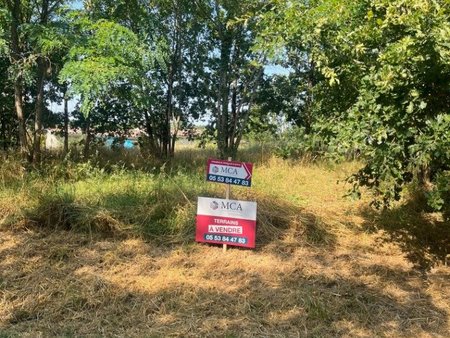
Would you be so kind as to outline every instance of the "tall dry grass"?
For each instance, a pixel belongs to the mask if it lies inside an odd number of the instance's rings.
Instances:
[[[10,159],[1,163],[0,208],[0,336],[115,336],[138,337],[147,336],[294,337],[447,337],[450,320],[450,270],[442,264],[425,273],[414,268],[414,258],[423,254],[433,264],[438,256],[427,245],[425,252],[414,238],[420,235],[407,229],[414,222],[413,228],[435,226],[440,219],[423,222],[424,212],[405,201],[389,214],[367,209],[368,200],[354,201],[344,197],[347,187],[342,183],[344,178],[358,167],[358,163],[339,164],[281,160],[255,147],[249,147],[240,152],[240,159],[255,163],[252,189],[232,187],[232,198],[258,201],[257,250],[232,249],[225,253],[215,246],[193,244],[197,196],[224,196],[226,186],[205,182],[205,160],[214,155],[213,150],[180,149],[174,161],[157,163],[141,157],[123,157],[116,153],[86,162],[50,160],[39,169],[29,170],[18,161]]]
[[[56,229],[69,229],[77,231],[111,233],[127,236],[141,236],[171,243],[191,242],[195,229],[196,200],[198,196],[224,196],[224,186],[205,182],[205,161],[214,155],[212,148],[204,150],[186,147],[179,150],[175,158],[169,162],[145,161],[140,155],[123,157],[113,151],[109,160],[105,162],[106,150],[97,159],[85,162],[51,159],[38,168],[28,172],[14,159],[4,161],[0,168],[2,174],[0,198],[0,227],[26,227],[35,226]],[[329,222],[326,215],[307,207],[310,196],[299,187],[308,175],[321,180],[314,168],[280,160],[268,154],[261,155],[259,148],[248,147],[240,153],[240,158],[255,163],[254,188],[232,188],[232,198],[258,201],[258,245],[264,245],[288,236],[301,238],[303,234],[309,234],[308,239],[316,243],[331,241],[324,224]]]
[[[195,231],[196,200],[198,196],[211,196],[222,197],[226,194],[224,185],[205,182],[206,159],[214,157],[214,148],[200,149],[190,146],[181,146],[178,150],[174,159],[166,162],[145,158],[137,152],[112,151],[104,149],[89,161],[79,162],[69,159],[50,158],[38,168],[28,168],[13,157],[4,157],[0,165],[0,227],[26,227],[35,226],[56,229],[67,229],[92,233],[96,232],[128,236],[139,236],[167,243],[186,243],[191,242]],[[232,198],[258,202],[258,228],[257,245],[264,246],[281,241],[296,243],[300,240],[315,244],[333,244],[336,237],[356,224],[371,224],[371,229],[391,231],[393,237],[421,236],[432,228],[442,228],[446,226],[438,218],[433,222],[421,221],[410,228],[397,220],[404,219],[402,213],[411,214],[417,207],[408,206],[408,198],[405,205],[379,217],[377,212],[364,209],[370,197],[366,192],[366,200],[354,201],[343,197],[349,187],[345,186],[345,178],[360,167],[360,162],[350,162],[338,164],[328,162],[312,163],[305,159],[293,161],[283,160],[261,150],[257,145],[248,145],[241,150],[238,159],[254,163],[253,188],[232,187]],[[444,261],[449,253],[445,246],[448,241],[446,236],[439,244],[425,243],[431,249],[422,253],[418,252],[423,238],[417,238],[417,250],[411,255],[422,258],[422,266],[430,265],[435,260]],[[409,243],[404,250],[412,249]]]

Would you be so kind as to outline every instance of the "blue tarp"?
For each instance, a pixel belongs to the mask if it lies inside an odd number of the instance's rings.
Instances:
[[[123,147],[126,149],[131,149],[135,147],[135,146],[132,140],[128,139],[127,138],[124,142]]]
[[[131,149],[135,147],[134,141],[130,139],[125,139],[122,144],[122,142],[115,143],[118,147],[122,147],[126,149]],[[117,138],[111,137],[110,137],[106,139],[105,144],[106,147],[110,148],[113,146],[114,142],[117,142]]]

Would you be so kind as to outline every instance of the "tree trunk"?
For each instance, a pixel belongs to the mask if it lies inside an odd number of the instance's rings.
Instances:
[[[245,96],[248,91],[252,91],[248,98],[246,102],[248,106],[246,112],[242,114],[242,108],[244,101],[240,102],[236,109],[236,118],[241,118],[240,126],[238,126],[238,120],[235,121],[233,132],[233,141],[230,152],[230,156],[236,156],[238,148],[239,148],[244,132],[249,120],[251,112],[251,108],[255,99],[257,91],[258,82],[263,77],[264,68],[261,67],[259,70],[255,69],[252,77],[254,77],[254,86],[252,89],[251,83],[247,84],[242,91],[242,95]]]
[[[231,43],[230,38],[227,33],[222,33],[222,38],[220,62],[220,67],[221,73],[220,77],[219,100],[219,115],[217,119],[218,137],[218,145],[219,155],[222,159],[226,159],[230,155],[228,145],[229,127],[228,123],[229,117],[228,118],[229,94],[230,89],[229,86],[229,68],[231,48]]]
[[[237,87],[238,83],[237,79],[236,79],[233,84],[231,98],[231,113],[230,134],[228,142],[228,148],[231,149],[233,154],[230,154],[230,156],[234,156],[235,154],[233,150],[235,146],[236,135],[238,127],[240,106],[238,109],[237,98],[237,91],[238,91]]]
[[[41,160],[41,147],[42,125],[42,117],[44,101],[44,86],[45,78],[47,71],[47,62],[43,56],[39,56],[37,61],[38,67],[37,89],[37,93],[35,111],[35,118],[33,138],[33,146],[31,156],[32,159],[35,163],[39,163]],[[42,0],[42,8],[40,18],[40,25],[46,25],[48,21],[49,9],[49,0]]]
[[[47,71],[46,66],[46,62],[40,57],[38,61],[38,69],[37,90],[37,94],[35,110],[35,118],[33,138],[33,151],[30,157],[32,158],[34,163],[39,163],[41,160],[41,147],[42,125],[42,116],[44,96],[44,87],[45,75]]]
[[[89,155],[90,150],[91,134],[91,130],[90,126],[91,122],[90,116],[88,116],[86,121],[85,134],[86,134],[84,148],[83,155],[85,159],[87,159]]]
[[[64,157],[67,156],[69,149],[69,117],[68,104],[68,100],[67,87],[65,86],[63,90],[63,92],[64,98],[63,96],[64,104],[64,146],[63,151]]]
[[[161,149],[158,144],[158,141],[154,133],[154,130],[149,112],[146,109],[144,113],[145,121],[145,125],[149,143],[150,147],[150,150],[151,154],[157,157],[161,157]]]
[[[166,104],[166,109],[164,121],[164,125],[163,146],[163,156],[168,157],[170,153],[170,147],[171,141],[170,143],[171,136],[170,119],[172,115],[173,88],[173,74],[172,67],[171,65],[169,75],[168,84],[168,88]]]
[[[233,154],[236,155],[242,139],[243,134],[245,126],[247,125],[250,115],[252,103],[252,101],[250,101],[248,105],[248,110],[246,114],[242,123],[242,127],[241,128],[237,134],[236,139],[233,146]]]
[[[23,157],[26,158],[29,156],[28,147],[26,127],[24,116],[23,107],[22,88],[21,79],[16,79],[15,81],[14,88],[15,108],[18,121],[18,127],[20,146],[20,150]]]
[[[7,121],[6,116],[6,112],[4,111],[2,111],[1,116],[1,132],[2,138],[1,136],[2,143],[2,147],[4,151],[6,151],[8,147],[7,143],[6,125]]]
[[[314,101],[313,100],[313,91],[315,83],[314,84],[315,74],[315,65],[313,61],[311,61],[310,66],[310,68],[308,72],[307,81],[307,96],[305,104],[305,114],[303,123],[304,123],[305,128],[305,132],[310,135],[312,128],[312,110]]]
[[[20,151],[23,157],[30,160],[28,147],[26,126],[23,107],[23,99],[22,76],[20,72],[15,74],[14,87],[14,95],[15,109],[18,123],[18,127],[20,147]],[[14,65],[18,66],[20,59],[20,54],[21,54],[19,41],[18,28],[20,24],[20,15],[21,11],[20,4],[20,0],[14,0],[11,10],[12,17],[11,28],[11,57]]]
[[[180,124],[180,116],[175,117],[173,114],[172,118],[173,124],[173,132],[171,135],[171,141],[170,156],[173,157],[174,157],[175,151],[175,147],[178,133]]]

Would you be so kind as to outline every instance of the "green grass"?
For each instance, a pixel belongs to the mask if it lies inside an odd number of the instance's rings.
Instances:
[[[87,170],[82,163],[78,176],[69,179],[57,178],[53,175],[28,178],[21,184],[13,182],[5,186],[0,195],[0,205],[3,216],[2,224],[12,226],[18,223],[35,224],[39,226],[87,231],[118,232],[130,231],[131,233],[152,236],[167,235],[171,236],[181,232],[193,222],[195,196],[207,190],[206,185],[198,175],[189,175],[180,171],[172,174],[158,173],[153,174],[140,171],[118,170],[107,173],[92,167],[90,174],[79,174]]]
[[[179,149],[174,160],[166,163],[144,158],[137,154],[104,153],[86,162],[48,158],[40,168],[29,168],[11,156],[0,163],[0,336],[35,336],[38,331],[45,336],[193,336],[281,337],[290,336],[321,337],[347,336],[352,337],[413,337],[446,336],[450,322],[449,291],[449,268],[441,265],[426,271],[427,278],[410,263],[429,268],[445,257],[448,239],[442,230],[446,225],[439,214],[429,214],[407,199],[396,208],[382,213],[367,207],[370,198],[354,201],[344,197],[347,187],[340,182],[358,167],[359,163],[310,163],[306,161],[285,161],[250,146],[243,149],[239,158],[254,163],[253,187],[249,188],[232,187],[232,198],[258,202],[256,250],[229,249],[226,253],[216,246],[194,243],[196,204],[198,196],[224,197],[226,186],[205,181],[206,158],[214,156],[214,149]]]
[[[138,236],[166,243],[189,243],[194,236],[197,196],[224,197],[226,186],[205,182],[206,159],[216,156],[213,148],[200,149],[188,145],[177,150],[175,158],[165,162],[144,157],[137,152],[102,150],[89,161],[62,160],[49,156],[39,168],[28,168],[13,157],[4,157],[0,165],[0,227],[40,227],[70,230],[92,233],[96,232],[125,236]],[[258,224],[257,245],[262,246],[281,240],[295,244],[299,241],[305,241],[313,245],[333,245],[336,241],[336,229],[349,228],[358,223],[361,215],[366,218],[365,226],[369,229],[386,230],[392,235],[390,239],[402,239],[405,249],[418,248],[410,255],[420,261],[420,266],[428,266],[434,260],[444,261],[448,254],[445,248],[448,242],[447,236],[432,243],[422,234],[437,233],[433,229],[442,229],[447,226],[442,221],[422,217],[415,206],[404,206],[382,214],[362,208],[368,205],[369,196],[357,203],[343,197],[349,187],[342,183],[347,176],[358,169],[361,163],[351,162],[338,164],[327,162],[310,164],[306,161],[288,161],[277,158],[253,145],[246,145],[239,154],[238,159],[254,163],[253,188],[233,187],[231,197],[237,199],[256,201],[258,205]],[[415,215],[414,227],[410,226],[411,219],[401,215]],[[355,205],[360,205],[363,212],[355,211]]]
[[[57,229],[69,229],[77,231],[110,233],[145,237],[172,243],[188,242],[192,240],[195,227],[196,201],[198,196],[212,196],[223,197],[225,186],[206,182],[205,177],[205,167],[207,158],[214,157],[213,149],[200,150],[193,147],[181,149],[173,160],[166,162],[152,160],[145,161],[139,156],[125,158],[112,151],[110,160],[105,161],[106,150],[100,157],[87,162],[63,161],[56,159],[50,159],[41,166],[28,172],[21,166],[19,161],[10,160],[4,161],[0,168],[2,175],[0,198],[0,226],[12,227],[23,226],[36,226]],[[263,164],[260,149],[249,147],[240,154],[240,158],[255,162],[254,188],[232,188],[232,197],[258,201],[260,243],[264,244],[271,239],[282,237],[282,232],[290,228],[304,228],[313,242],[328,241],[326,234],[321,227],[321,221],[316,217],[302,211],[301,204],[306,203],[306,199],[297,195],[290,195],[286,198],[280,199],[286,179],[280,176],[289,175],[289,166],[273,166],[268,161]]]

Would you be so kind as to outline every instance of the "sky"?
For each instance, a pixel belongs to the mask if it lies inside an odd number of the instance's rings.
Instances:
[[[267,75],[288,75],[291,71],[290,69],[283,67],[279,65],[267,65],[265,68],[264,73]]]
[[[74,9],[82,9],[83,7],[83,2],[78,0],[76,0],[72,2],[72,6],[70,6]]]

